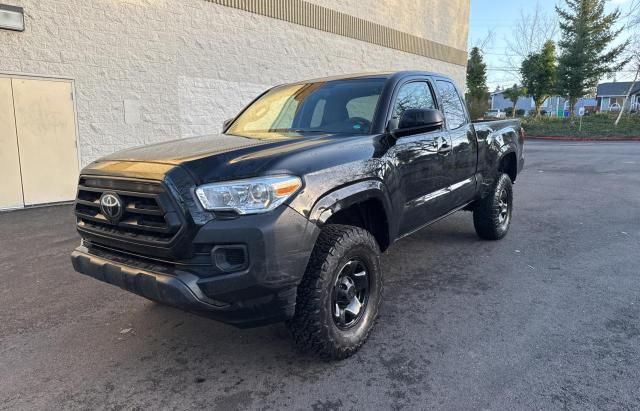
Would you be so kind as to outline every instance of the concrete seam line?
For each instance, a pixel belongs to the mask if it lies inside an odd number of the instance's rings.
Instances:
[[[404,32],[325,7],[310,3],[303,0],[276,0],[254,1],[224,0],[204,0],[204,1],[280,20],[366,42],[384,47],[463,66],[467,65],[467,52],[450,46]]]

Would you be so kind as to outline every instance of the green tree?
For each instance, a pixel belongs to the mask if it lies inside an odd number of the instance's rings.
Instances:
[[[488,88],[486,84],[486,65],[483,60],[481,52],[478,47],[474,47],[471,51],[468,61],[466,77],[467,89],[466,100],[471,117],[475,119],[482,117],[488,108],[488,101],[489,95]]]
[[[512,109],[513,117],[516,118],[516,106],[520,96],[526,95],[526,91],[521,87],[515,84],[510,88],[508,88],[503,91],[503,95],[512,102]]]
[[[539,117],[541,107],[545,100],[553,94],[556,90],[556,83],[557,75],[555,45],[552,41],[547,41],[539,53],[532,53],[523,60],[520,71],[523,85],[526,89],[528,94],[533,98],[535,109],[536,117]]]
[[[621,16],[618,9],[609,14],[604,13],[605,0],[565,0],[567,10],[556,6],[556,11],[560,18],[560,28],[562,36],[558,44],[561,51],[558,63],[558,91],[569,98],[572,116],[577,99],[584,96],[590,88],[594,88],[602,77],[613,73],[620,69],[627,64],[628,60],[622,57],[624,51],[629,44],[629,40],[611,48],[612,43],[624,29],[613,29]]]

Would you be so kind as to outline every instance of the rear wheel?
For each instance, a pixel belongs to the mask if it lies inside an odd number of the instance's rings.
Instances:
[[[382,295],[382,278],[379,262],[380,251],[376,241],[370,233],[362,228],[342,225],[327,225],[321,232],[298,290],[295,315],[288,323],[296,346],[303,351],[314,353],[326,359],[344,359],[356,352],[366,340],[375,322]]]
[[[512,183],[508,174],[501,174],[496,181],[490,193],[484,198],[478,201],[474,208],[473,215],[475,229],[478,236],[484,239],[493,240],[498,240],[504,237],[507,233],[511,224],[513,205],[513,194]]]

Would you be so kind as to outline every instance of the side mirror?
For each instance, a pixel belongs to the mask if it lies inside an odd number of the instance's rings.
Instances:
[[[227,130],[227,129],[231,124],[234,120],[234,118],[229,118],[223,122],[222,130],[223,132]]]
[[[402,114],[398,122],[398,127],[390,132],[395,136],[404,136],[434,131],[442,128],[444,121],[442,114],[439,110],[433,109],[407,109]]]

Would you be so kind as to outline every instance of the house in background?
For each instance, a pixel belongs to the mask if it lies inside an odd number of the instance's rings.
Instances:
[[[570,101],[564,97],[558,96],[551,96],[543,104],[542,109],[550,116],[564,117],[568,116]],[[594,113],[598,111],[597,100],[594,98],[584,97],[586,98],[578,98],[574,107],[574,114],[578,115],[581,108],[585,108],[585,113]]]
[[[512,101],[504,96],[504,91],[496,91],[490,94],[490,106],[492,110],[500,110],[504,111],[513,107]],[[532,98],[530,97],[521,96],[518,100],[516,106],[516,110],[524,110],[525,115],[535,108],[535,106]]]
[[[553,96],[546,99],[542,106],[542,110],[543,110],[551,116],[555,116],[562,117],[564,116],[564,112],[568,105],[566,98],[559,96]]]
[[[580,98],[577,102],[575,108],[576,112],[578,112],[581,108],[585,107],[585,112],[590,113],[594,113],[598,111],[597,100],[596,98]]]
[[[598,84],[596,98],[591,97],[578,99],[574,108],[576,115],[580,109],[584,107],[587,113],[616,111],[620,110],[624,102],[625,96],[633,82],[610,82]],[[559,96],[553,96],[546,99],[541,108],[547,115],[561,117],[566,116],[569,109],[569,103],[566,98]],[[490,105],[493,110],[505,110],[510,109],[513,105],[511,101],[504,96],[504,91],[497,90],[490,94]],[[637,82],[631,92],[630,97],[625,106],[625,111],[640,111],[640,82]],[[516,107],[517,110],[524,110],[526,116],[535,108],[534,100],[530,97],[521,96],[518,101]]]
[[[633,82],[612,82],[608,83],[602,83],[597,86],[597,106],[600,112],[619,111],[623,105],[626,94],[631,86]],[[629,109],[637,111],[640,109],[640,82],[638,82],[633,89],[625,107],[625,111]]]
[[[569,111],[569,103],[566,98],[559,96],[553,96],[546,99],[541,106],[541,111],[547,115],[553,117],[564,117],[569,115],[564,113]],[[513,107],[513,105],[510,99],[506,98],[503,91],[497,91],[490,94],[491,102],[491,109],[495,110],[499,109],[504,111]],[[595,98],[581,98],[576,103],[574,108],[576,115],[583,106],[587,112],[593,112],[597,111],[597,103]],[[522,96],[518,100],[515,110],[524,110],[525,116],[535,109],[534,98]]]

